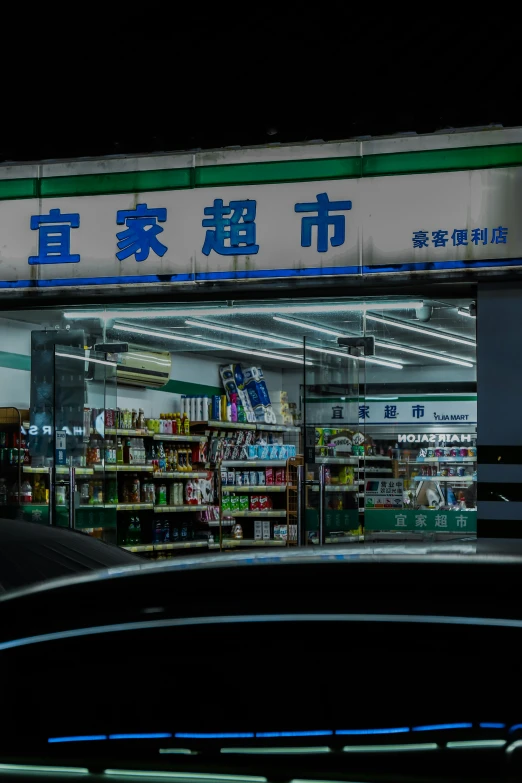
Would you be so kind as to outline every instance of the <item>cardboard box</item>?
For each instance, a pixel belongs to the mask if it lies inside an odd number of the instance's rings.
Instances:
[[[265,520],[262,520],[263,538],[265,540],[269,540],[271,537],[271,523],[269,519]]]
[[[254,525],[254,539],[257,540],[261,540],[263,537],[263,524],[262,520],[255,520]]]

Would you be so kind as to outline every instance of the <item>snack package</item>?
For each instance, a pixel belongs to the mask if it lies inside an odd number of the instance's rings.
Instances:
[[[259,496],[257,495],[252,495],[250,498],[250,510],[254,511],[255,510],[259,510]]]
[[[353,485],[354,481],[354,468],[347,466],[342,466],[339,472],[339,484],[348,485]]]
[[[268,459],[269,457],[269,451],[270,447],[266,445],[262,445],[257,447],[257,458],[260,459]]]
[[[256,486],[257,484],[257,478],[258,476],[257,471],[251,471],[250,474],[250,479],[249,484],[253,486]]]
[[[242,511],[247,511],[249,508],[249,500],[248,495],[244,494],[246,495],[241,495],[239,499],[240,501],[239,506],[239,510]]]
[[[244,471],[242,472],[243,478],[243,484],[244,486],[248,486],[250,483],[250,472],[248,471]]]
[[[254,538],[257,540],[261,540],[263,536],[263,525],[262,520],[255,520],[254,525]]]
[[[229,470],[227,476],[227,485],[235,486],[235,471],[233,470]]]
[[[236,486],[243,486],[243,474],[242,472],[238,470],[236,474]]]
[[[270,538],[271,528],[271,524],[270,519],[265,519],[267,520],[262,520],[263,530],[263,539],[265,540],[269,540]]]
[[[272,499],[266,495],[259,495],[259,510],[264,511],[271,510],[273,507]]]
[[[236,511],[240,511],[240,500],[239,496],[235,495],[232,495],[231,498],[230,509],[232,513],[232,514]]]
[[[276,445],[274,445],[269,447],[269,459],[274,460],[275,460],[279,459],[279,455],[280,447]]]
[[[288,447],[285,445],[279,446],[277,459],[288,459],[289,456],[288,451]]]
[[[288,524],[274,524],[274,539],[279,540],[287,540],[288,536]]]
[[[249,460],[250,459],[255,459],[257,456],[257,446],[253,445],[249,445],[247,451]]]
[[[230,512],[231,508],[231,496],[227,493],[223,495],[222,500],[222,508],[223,512]]]
[[[226,486],[228,482],[228,473],[226,469],[222,469],[221,472],[221,482],[222,486]]]
[[[266,468],[265,474],[266,484],[267,485],[273,485],[274,483],[274,472],[273,468]]]
[[[286,478],[285,476],[286,472],[284,468],[277,468],[275,472],[275,484],[278,485],[284,485],[286,482]]]
[[[258,485],[262,486],[266,484],[266,480],[265,471],[258,471],[257,474],[257,481]]]

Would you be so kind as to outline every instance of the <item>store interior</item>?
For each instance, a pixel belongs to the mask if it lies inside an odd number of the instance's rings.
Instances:
[[[0,353],[0,501],[7,515],[77,528],[148,557],[166,558],[187,552],[344,543],[383,538],[476,535],[476,307],[470,299],[435,300],[405,296],[362,300],[356,298],[151,304],[146,306],[68,307],[9,311],[0,319],[3,349]]]

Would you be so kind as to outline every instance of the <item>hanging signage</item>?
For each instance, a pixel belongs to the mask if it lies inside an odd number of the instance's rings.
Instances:
[[[403,506],[403,479],[379,479],[367,480],[365,484],[365,508],[378,509],[401,509]]]
[[[424,398],[420,397],[387,397],[369,400],[361,397],[357,402],[352,399],[340,398],[326,400],[322,398],[311,398],[306,400],[308,420],[320,425],[332,425],[339,428],[359,426],[364,424],[373,425],[394,424],[399,425],[410,424],[424,425],[439,424],[443,425],[454,424],[475,424],[477,420],[477,406],[476,395],[453,395],[449,397],[435,395]],[[354,423],[354,419],[358,414],[358,421]]]
[[[406,433],[401,433],[397,435],[397,443],[423,444],[426,443],[456,443],[471,444],[476,437],[476,434],[466,433],[424,433],[420,434]]]
[[[522,168],[514,168],[273,184],[223,186],[115,194],[0,200],[0,236],[4,237],[0,255],[0,287],[30,288],[64,286],[154,284],[293,277],[379,274],[400,271],[489,268],[518,265],[522,256],[522,222],[518,219],[519,203],[510,195],[522,190]],[[92,179],[103,174],[93,162]]]

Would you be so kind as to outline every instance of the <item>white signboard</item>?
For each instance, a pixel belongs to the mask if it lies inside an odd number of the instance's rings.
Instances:
[[[449,398],[434,396],[425,399],[406,397],[389,398],[365,400],[362,396],[357,403],[339,398],[328,401],[318,398],[306,399],[308,421],[319,426],[352,427],[356,425],[406,425],[425,425],[432,424],[443,425],[449,430],[452,425],[477,424],[477,407],[476,396],[464,395],[460,398],[456,395]]]
[[[187,189],[130,194],[10,200],[0,201],[0,288],[179,283],[198,281],[386,273],[392,271],[432,271],[518,265],[522,256],[522,231],[517,194],[522,191],[522,168],[501,169],[298,183]]]

